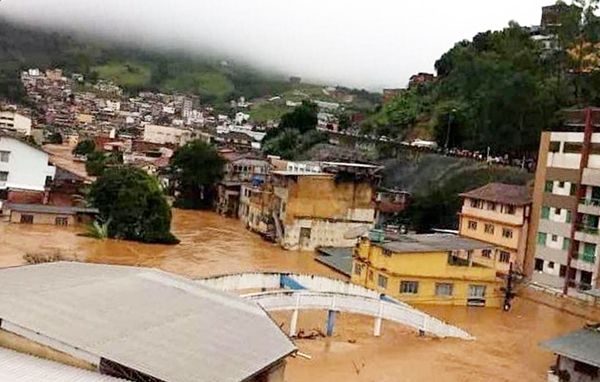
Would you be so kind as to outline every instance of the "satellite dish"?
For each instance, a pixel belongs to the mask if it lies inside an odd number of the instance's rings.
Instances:
[[[364,226],[359,226],[351,229],[344,233],[343,237],[346,239],[355,239],[364,235],[369,231],[370,227],[367,225],[362,225]]]

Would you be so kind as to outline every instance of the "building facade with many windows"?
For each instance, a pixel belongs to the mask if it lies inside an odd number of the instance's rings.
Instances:
[[[463,206],[461,210],[459,231],[460,235],[489,243],[495,246],[494,250],[483,251],[478,261],[497,270],[501,273],[508,273],[511,263],[514,271],[522,272],[526,251],[531,209],[531,198],[529,188],[525,186],[512,185],[497,183],[491,183],[484,186],[462,194]]]
[[[526,269],[532,281],[542,286],[562,291],[562,293],[581,298],[586,297],[585,292],[599,286],[598,271],[598,248],[600,244],[599,220],[600,214],[600,129],[600,111],[595,109],[587,109],[583,111],[573,111],[568,114],[566,128],[573,131],[542,133],[533,199],[532,224],[530,239],[532,244],[528,250]]]
[[[352,282],[380,292],[384,294],[410,303],[470,306],[480,306],[497,307],[501,305],[503,296],[501,279],[497,278],[495,269],[481,264],[475,261],[482,251],[493,250],[493,246],[479,241],[449,234],[399,235],[386,238],[379,235],[374,235],[372,230],[369,238],[363,237],[357,245],[353,261]]]

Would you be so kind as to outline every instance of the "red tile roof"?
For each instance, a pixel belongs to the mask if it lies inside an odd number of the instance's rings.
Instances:
[[[525,186],[512,185],[499,183],[490,183],[482,187],[460,194],[461,197],[482,200],[504,204],[515,205],[519,206],[529,204],[533,201],[531,195],[529,188]]]

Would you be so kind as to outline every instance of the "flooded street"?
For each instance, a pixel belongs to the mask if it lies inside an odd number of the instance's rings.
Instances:
[[[371,337],[373,321],[369,318],[346,314],[340,315],[333,339],[296,340],[301,352],[311,355],[313,359],[290,358],[286,380],[291,381],[496,381],[543,381],[554,357],[537,346],[540,341],[583,326],[584,320],[555,309],[523,299],[516,299],[512,312],[504,313],[499,310],[455,307],[421,307],[426,311],[466,330],[477,337],[477,341],[441,340],[418,337],[415,333],[400,326],[384,322],[382,338]],[[196,277],[246,271],[289,271],[334,276],[333,272],[313,260],[313,253],[287,252],[246,231],[240,221],[223,218],[211,212],[174,211],[173,232],[182,242],[176,246],[159,246],[109,240],[101,241],[78,236],[76,230],[52,227],[0,224],[0,267],[21,265],[25,254],[59,255],[83,261],[153,267],[192,277]],[[324,329],[325,312],[301,312],[299,329]],[[289,316],[287,311],[272,315],[276,321],[286,326]]]

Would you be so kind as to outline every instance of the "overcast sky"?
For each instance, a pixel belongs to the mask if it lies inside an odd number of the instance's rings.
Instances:
[[[0,4],[0,15],[37,24],[80,30],[160,46],[175,46],[199,53],[213,51],[221,55],[285,73],[328,83],[375,89],[404,86],[411,74],[421,71],[432,71],[435,60],[461,39],[470,38],[479,31],[501,29],[512,19],[523,25],[539,24],[542,6],[552,4],[555,0],[420,0],[416,1],[398,0],[2,0]]]

